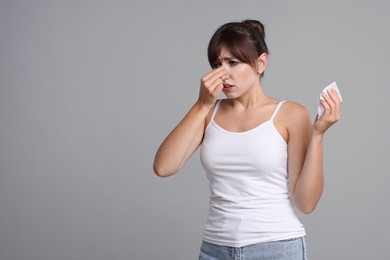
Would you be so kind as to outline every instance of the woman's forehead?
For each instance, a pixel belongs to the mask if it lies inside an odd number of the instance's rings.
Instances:
[[[227,60],[235,58],[229,50],[229,49],[224,46],[222,46],[218,57],[219,58],[222,60]]]

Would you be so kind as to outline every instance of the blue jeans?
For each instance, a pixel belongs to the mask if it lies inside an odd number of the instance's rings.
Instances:
[[[217,245],[203,241],[200,250],[199,260],[307,260],[305,236],[289,239],[256,244],[237,248]]]

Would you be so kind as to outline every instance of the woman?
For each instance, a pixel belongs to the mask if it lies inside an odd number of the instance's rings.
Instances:
[[[268,64],[268,49],[264,39],[265,35],[263,24],[255,20],[246,20],[242,22],[228,23],[220,27],[211,38],[208,48],[209,62],[213,70],[201,78],[199,98],[183,119],[162,143],[156,154],[153,171],[159,176],[166,177],[177,173],[197,148],[201,145],[200,158],[210,183],[209,215],[205,225],[199,259],[306,259],[305,234],[304,228],[294,213],[293,206],[305,213],[310,213],[315,209],[323,190],[323,138],[327,129],[341,118],[340,98],[334,90],[328,91],[320,102],[326,112],[311,125],[308,111],[298,103],[280,101],[265,94],[260,81]],[[218,96],[222,90],[227,99],[218,100]]]

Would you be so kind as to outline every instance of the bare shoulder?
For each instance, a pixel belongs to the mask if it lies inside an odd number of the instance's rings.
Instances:
[[[287,101],[285,102],[284,102],[283,106],[286,110],[290,110],[290,112],[298,113],[302,113],[307,112],[307,109],[302,105],[296,102],[292,101]]]
[[[280,113],[279,118],[276,118],[278,123],[283,125],[289,134],[290,137],[296,133],[305,135],[311,127],[311,121],[309,113],[307,109],[302,105],[296,102],[291,101],[287,101],[280,107]]]
[[[293,101],[286,101],[282,106],[280,110],[281,110],[280,116],[284,118],[287,121],[299,121],[307,119],[311,120],[310,119],[309,113],[305,106]]]

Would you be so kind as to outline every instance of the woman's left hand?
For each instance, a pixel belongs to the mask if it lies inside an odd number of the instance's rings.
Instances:
[[[322,106],[323,106],[324,110],[324,114],[319,118],[318,119],[318,115],[313,125],[313,131],[316,133],[320,134],[324,134],[328,128],[332,126],[335,123],[340,120],[341,116],[341,101],[335,89],[327,90],[327,94],[321,93],[321,94],[324,99],[325,100],[320,100]]]

